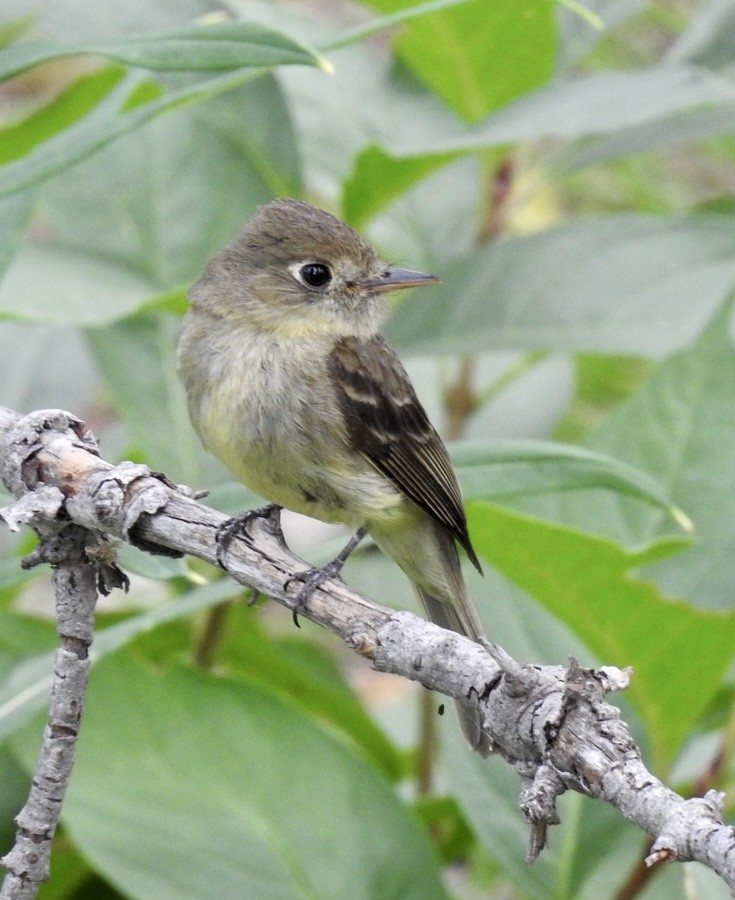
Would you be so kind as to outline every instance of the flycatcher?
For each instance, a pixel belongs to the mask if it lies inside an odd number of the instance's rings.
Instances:
[[[191,420],[205,447],[221,460],[243,484],[272,503],[331,523],[343,523],[359,534],[367,532],[409,577],[432,622],[476,640],[483,635],[481,623],[467,593],[456,548],[459,543],[477,568],[481,568],[470,541],[458,483],[445,448],[418,399],[403,366],[379,332],[386,292],[435,282],[434,276],[384,265],[368,242],[333,216],[299,200],[277,200],[259,208],[238,237],[212,259],[192,289],[178,350],[178,370],[186,391]],[[461,728],[472,748],[486,755],[490,747],[475,709],[459,702]]]

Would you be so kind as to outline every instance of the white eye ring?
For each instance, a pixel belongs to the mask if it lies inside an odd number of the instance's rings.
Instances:
[[[311,289],[318,289],[326,286],[332,279],[332,273],[328,265],[324,263],[313,261],[307,261],[303,262],[293,263],[288,266],[289,272],[295,280],[304,286]]]

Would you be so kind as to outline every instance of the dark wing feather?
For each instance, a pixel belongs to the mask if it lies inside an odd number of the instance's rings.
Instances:
[[[379,335],[365,341],[354,338],[342,338],[335,346],[329,357],[329,370],[343,416],[348,439],[353,449],[361,453],[405,495],[445,527],[464,548],[473,564],[480,570],[480,565],[469,538],[459,486],[445,447],[417,397],[406,372],[392,349]]]

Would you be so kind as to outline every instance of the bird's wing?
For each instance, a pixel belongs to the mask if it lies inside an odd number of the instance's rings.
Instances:
[[[343,417],[348,439],[352,448],[362,454],[406,496],[444,526],[464,548],[474,565],[481,570],[469,538],[459,486],[445,447],[417,397],[407,374],[394,352],[381,336],[376,336],[368,340],[348,337],[337,342],[329,357],[329,371]]]

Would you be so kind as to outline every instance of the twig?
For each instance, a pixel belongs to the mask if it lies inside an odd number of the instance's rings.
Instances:
[[[193,656],[195,664],[203,668],[209,668],[212,664],[213,658],[225,632],[224,628],[226,619],[231,607],[231,601],[227,600],[214,606],[206,616],[203,629],[195,647]]]
[[[48,878],[51,847],[71,774],[90,667],[89,650],[93,636],[94,614],[98,593],[107,594],[114,587],[127,587],[127,579],[114,564],[107,538],[73,523],[60,528],[55,519],[64,498],[58,486],[42,486],[34,496],[26,494],[18,472],[6,472],[5,484],[20,498],[16,509],[39,533],[41,541],[32,554],[22,562],[25,569],[45,562],[52,566],[59,645],[54,657],[54,670],[49,712],[28,800],[16,819],[17,829],[15,845],[1,861],[9,872],[0,890],[0,898],[18,900],[35,897],[40,884]],[[14,465],[19,461],[18,450],[3,457],[3,462]],[[62,419],[54,419],[54,425],[65,424]]]

